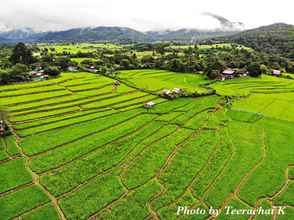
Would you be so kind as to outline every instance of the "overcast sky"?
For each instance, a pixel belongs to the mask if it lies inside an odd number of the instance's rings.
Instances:
[[[234,22],[243,22],[246,28],[251,28],[274,23],[279,22],[294,24],[294,5],[293,0],[222,0],[119,0],[1,0],[0,17],[0,29],[5,25],[16,28],[23,27],[31,27],[38,30],[58,30],[76,27],[97,26],[122,26],[129,27],[144,31],[149,30],[187,28],[192,28],[211,29],[219,27],[219,22],[211,17],[202,14],[207,12],[220,15]]]

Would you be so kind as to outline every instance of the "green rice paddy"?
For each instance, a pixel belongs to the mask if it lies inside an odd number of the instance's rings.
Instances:
[[[237,208],[254,208],[260,205],[270,208],[281,205],[287,207],[285,216],[275,216],[276,220],[294,219],[294,150],[294,80],[272,77],[238,79],[221,82],[208,82],[199,74],[175,73],[162,70],[133,70],[119,72],[120,86],[114,87],[115,80],[104,76],[87,73],[64,73],[58,78],[47,81],[18,84],[0,87],[0,103],[6,107],[10,113],[9,119],[13,134],[0,139],[0,219],[50,220],[65,219],[135,219],[208,219],[209,215],[191,216],[176,216],[178,206],[208,209],[213,206],[223,211],[226,206],[233,206]],[[192,98],[165,99],[157,95],[162,89],[182,88],[190,92],[196,92],[201,96]],[[214,219],[250,219],[249,215],[230,218],[223,213]],[[150,101],[156,102],[153,109],[144,109],[143,104]],[[272,219],[272,216],[257,216],[251,219]],[[90,45],[79,45],[84,48]],[[209,93],[214,89],[216,94]]]

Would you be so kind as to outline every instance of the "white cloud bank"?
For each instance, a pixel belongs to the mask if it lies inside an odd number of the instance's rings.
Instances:
[[[261,0],[170,0],[68,0],[1,0],[0,17],[0,28],[4,29],[4,25],[15,28],[24,27],[31,27],[38,30],[59,30],[77,27],[96,26],[124,26],[133,28],[144,31],[148,30],[161,29],[191,28],[212,29],[219,27],[219,22],[211,17],[202,14],[206,12],[220,15],[234,22],[242,22],[249,28],[280,22],[294,24],[294,15],[293,11],[294,5],[294,0],[281,0],[277,1]]]

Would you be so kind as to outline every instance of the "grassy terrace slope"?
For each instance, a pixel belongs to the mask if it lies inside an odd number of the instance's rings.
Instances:
[[[239,208],[253,208],[261,204],[265,207],[280,205],[287,205],[286,216],[275,216],[279,219],[294,219],[293,181],[294,173],[293,131],[294,127],[294,82],[290,80],[268,77],[217,82],[210,85],[220,95],[212,95],[195,98],[182,98],[170,101],[153,94],[162,89],[183,88],[205,94],[207,89],[201,86],[207,82],[198,75],[173,73],[165,71],[148,70],[122,71],[118,76],[123,82],[118,88],[112,87],[115,80],[88,73],[64,73],[60,78],[44,82],[27,83],[0,87],[0,103],[10,111],[10,121],[14,134],[0,139],[0,219],[50,220],[61,219],[168,219],[187,219],[182,216],[176,216],[177,205],[206,208],[211,206],[223,209],[227,204]],[[156,104],[155,108],[148,110],[142,109],[143,103],[153,100]],[[249,219],[250,216],[233,216],[233,219]],[[222,214],[215,219],[229,219]],[[207,215],[200,216],[196,219],[207,219]],[[273,219],[259,216],[253,219]]]

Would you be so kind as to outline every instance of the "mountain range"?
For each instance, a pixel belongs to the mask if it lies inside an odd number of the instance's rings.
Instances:
[[[193,43],[198,41],[215,37],[227,36],[237,32],[238,31],[216,30],[207,31],[195,29],[185,29],[173,30],[157,31],[141,32],[130,28],[124,27],[102,27],[88,28],[78,28],[61,31],[37,32],[29,28],[19,29],[0,32],[0,43],[13,43],[21,41],[24,42],[89,42],[100,42],[98,41],[105,42],[105,41],[112,42],[118,42],[122,43],[135,42],[145,42],[168,41],[172,41],[186,43]]]
[[[50,42],[54,43],[65,42],[113,42],[120,43],[143,42],[155,42],[172,41],[182,43],[195,43],[208,41],[213,42],[231,42],[245,45],[254,49],[257,50],[280,55],[294,59],[294,25],[292,25],[281,23],[274,24],[244,31],[230,30],[223,29],[207,31],[195,29],[185,29],[173,30],[157,31],[141,32],[130,28],[122,27],[111,27],[77,28],[63,31],[37,32],[29,28],[19,29],[0,32],[0,43],[9,43],[24,42],[28,43],[41,42]]]

